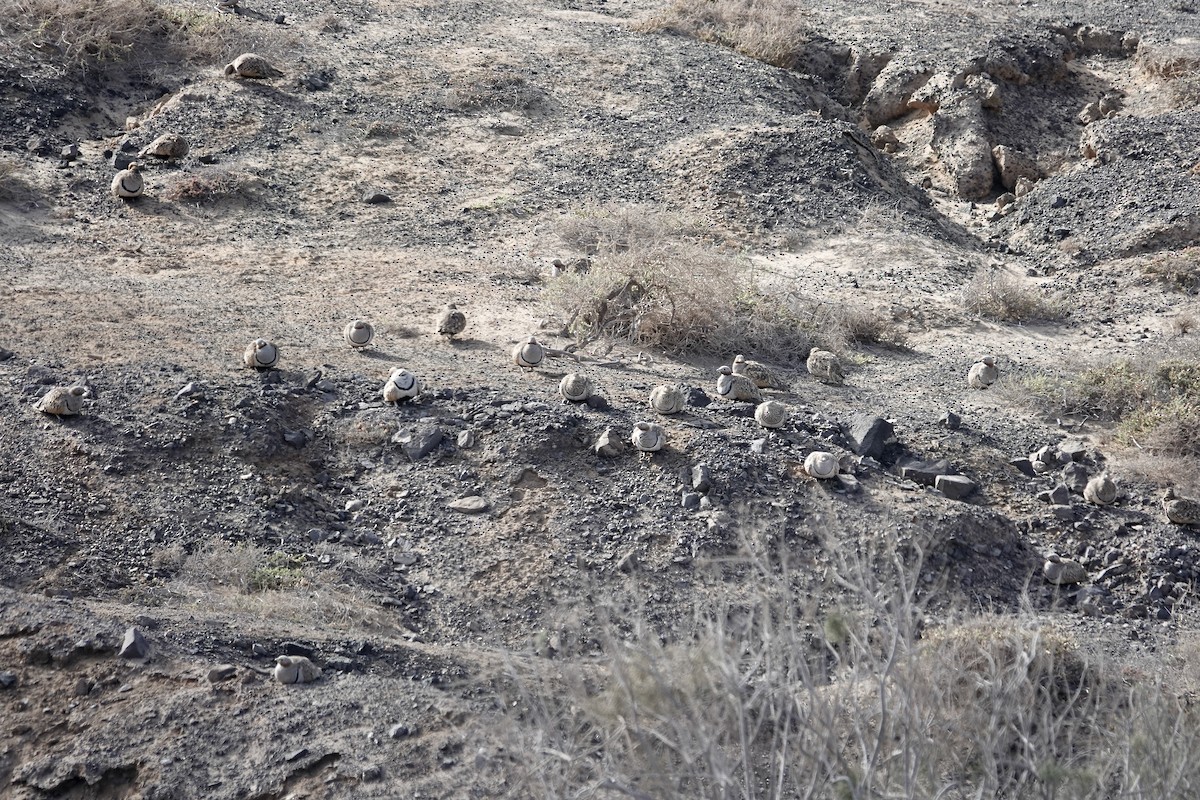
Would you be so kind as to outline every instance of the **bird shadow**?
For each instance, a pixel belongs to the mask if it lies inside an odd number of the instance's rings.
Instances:
[[[366,358],[378,361],[395,362],[399,362],[402,360],[400,356],[390,352],[378,349],[365,350],[360,351],[361,355]]]

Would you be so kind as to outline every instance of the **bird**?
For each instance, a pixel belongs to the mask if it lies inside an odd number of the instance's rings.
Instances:
[[[980,389],[987,389],[998,380],[999,371],[995,364],[995,359],[991,356],[984,356],[970,368],[968,375],[968,384],[971,388]]]
[[[809,373],[825,384],[841,386],[844,382],[844,371],[839,357],[833,352],[815,348],[810,351],[806,364]]]
[[[278,347],[264,339],[259,338],[252,341],[246,348],[243,354],[243,363],[247,367],[263,370],[274,368],[278,364],[279,354]]]
[[[1088,480],[1083,491],[1083,496],[1086,502],[1099,506],[1110,505],[1118,498],[1118,487],[1107,474],[1102,474]]]
[[[783,403],[773,400],[768,400],[759,404],[755,411],[755,418],[759,425],[765,428],[779,428],[785,423],[788,415],[787,407]]]
[[[322,670],[307,657],[299,656],[284,656],[277,656],[273,675],[276,681],[282,684],[294,684],[314,682],[321,677]]]
[[[111,184],[111,191],[114,196],[124,199],[132,199],[142,196],[144,189],[144,182],[140,172],[141,166],[137,162],[129,164],[127,168],[118,172],[114,177]]]
[[[42,413],[59,416],[67,416],[78,415],[82,409],[86,388],[82,386],[76,385],[69,387],[53,387],[35,403],[35,409]]]
[[[837,475],[839,471],[839,465],[835,456],[831,453],[824,451],[812,451],[805,459],[803,467],[806,474],[814,478],[821,479],[829,479]]]
[[[406,402],[418,396],[421,391],[421,382],[412,372],[402,368],[395,368],[383,387],[383,398],[386,403],[400,404]]]
[[[347,344],[353,348],[360,348],[365,347],[372,342],[374,335],[374,327],[369,323],[362,320],[353,320],[344,328],[344,338]]]
[[[644,453],[656,452],[662,449],[666,442],[666,433],[662,426],[652,422],[642,421],[635,424],[631,437],[631,443],[638,450]]]
[[[1087,579],[1086,569],[1079,563],[1073,560],[1063,558],[1056,554],[1051,554],[1045,560],[1043,566],[1043,575],[1048,582],[1057,585],[1063,585],[1081,583]]]
[[[279,77],[284,74],[272,65],[263,57],[253,53],[244,53],[236,58],[224,68],[224,74],[230,77],[254,79],[261,79]]]
[[[733,374],[731,367],[722,365],[719,370],[716,386],[716,392],[722,398],[733,401],[753,402],[757,403],[762,401],[761,393],[752,380],[744,376]]]
[[[1172,488],[1168,488],[1164,496],[1162,504],[1165,515],[1170,522],[1180,525],[1200,525],[1200,500],[1177,496]]]
[[[517,344],[512,351],[513,362],[520,366],[526,368],[536,368],[543,362],[545,354],[544,348],[537,341],[535,337],[531,336],[524,341]]]
[[[465,329],[466,323],[466,318],[464,313],[458,309],[454,303],[447,303],[437,319],[437,332],[441,335],[447,336],[451,340]]]
[[[733,359],[732,370],[733,374],[748,378],[759,388],[786,389],[786,385],[771,368],[759,362],[746,359],[744,355],[739,354]]]
[[[686,400],[683,390],[677,386],[663,384],[657,386],[650,392],[649,401],[651,408],[658,413],[666,415],[678,413],[683,410]]]
[[[594,391],[594,384],[588,376],[582,373],[572,372],[564,376],[559,385],[560,393],[566,401],[579,403],[587,401]]]
[[[165,133],[155,139],[138,153],[139,158],[153,157],[159,159],[172,161],[186,156],[189,151],[189,143],[183,136],[173,133]]]

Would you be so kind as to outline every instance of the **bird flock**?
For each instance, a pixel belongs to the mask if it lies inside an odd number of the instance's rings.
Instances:
[[[777,400],[764,398],[761,390],[787,391],[788,385],[773,368],[737,353],[731,365],[722,365],[717,372],[715,394],[726,401],[755,404],[754,419],[764,429],[777,429],[787,424],[788,407]],[[54,387],[34,405],[39,412],[62,417],[82,412],[86,390],[80,386]],[[226,77],[241,80],[262,80],[284,75],[262,56],[245,52],[224,67]],[[813,347],[806,360],[807,371],[820,382],[833,386],[844,386],[845,372],[838,356],[830,351]],[[401,405],[418,397],[423,389],[420,379],[408,369],[393,369],[381,390],[385,402]],[[167,132],[139,151],[138,158],[173,162],[186,156],[190,149],[185,137]],[[662,416],[683,412],[688,399],[683,387],[663,384],[653,388],[649,395],[649,408]],[[129,201],[142,196],[146,188],[140,163],[132,163],[113,177],[110,190],[115,197]],[[635,425],[629,441],[641,453],[655,453],[667,446],[667,431],[657,423],[642,420]],[[1169,521],[1183,525],[1200,525],[1200,501],[1175,496],[1171,489],[1161,503]],[[242,361],[247,368],[267,371],[278,366],[279,346],[258,337],[245,348]],[[586,403],[596,395],[594,381],[582,372],[570,372],[563,377],[558,388],[565,403]],[[995,357],[987,354],[971,365],[965,381],[970,389],[987,390],[1001,378]],[[547,357],[546,348],[532,336],[517,343],[510,353],[514,364],[529,371],[539,368]],[[1099,507],[1116,502],[1119,489],[1106,473],[1089,480],[1083,491],[1085,501]],[[452,341],[467,328],[466,314],[448,302],[435,320],[436,333]],[[828,452],[819,451],[808,454],[802,469],[813,478],[828,479],[840,473],[837,459]],[[368,347],[376,334],[370,322],[355,319],[343,331],[345,343],[356,350]],[[236,13],[238,0],[215,0],[219,11]],[[567,266],[555,260],[556,272],[562,272]]]
[[[716,396],[732,403],[753,403],[755,422],[764,429],[779,429],[788,422],[789,407],[777,399],[764,399],[762,389],[786,391],[789,385],[772,367],[737,354],[730,365],[719,366],[715,383]],[[84,385],[54,386],[34,403],[35,411],[62,418],[81,414],[89,391]],[[418,398],[424,389],[420,378],[407,368],[393,368],[381,391],[383,401],[398,406]],[[634,424],[629,440],[635,451],[651,455],[668,447],[667,431],[661,424],[644,419]],[[649,408],[663,417],[681,413],[687,405],[687,391],[681,385],[659,384],[648,393]],[[264,338],[254,338],[242,352],[243,367],[265,372],[278,368],[281,352],[278,345]],[[837,354],[814,348],[807,359],[808,372],[824,383],[837,386],[844,385],[844,371]],[[1171,488],[1161,502],[1167,520],[1178,525],[1200,525],[1200,501],[1177,496]],[[594,400],[596,389],[594,381],[583,371],[564,374],[558,388],[564,402],[580,404]],[[524,370],[537,370],[546,360],[547,349],[532,335],[516,343],[511,352],[512,363]],[[803,473],[823,481],[835,477],[842,471],[837,457],[825,450],[809,452],[802,465]],[[1106,473],[1091,478],[1082,489],[1085,502],[1104,507],[1117,501],[1119,491],[1116,484]],[[433,321],[437,334],[452,342],[467,326],[466,314],[453,303],[447,303]],[[968,369],[967,386],[973,389],[988,389],[1001,377],[993,356],[984,356]],[[368,347],[375,341],[375,329],[369,321],[354,318],[343,329],[344,344],[357,351]],[[135,185],[122,182],[123,190],[132,191]],[[136,163],[127,172],[137,178]]]
[[[225,66],[224,73],[227,78],[242,80],[261,80],[281,77],[284,73],[262,56],[252,53],[244,53]],[[155,159],[168,163],[175,163],[190,152],[190,145],[186,138],[178,133],[170,132],[160,135],[138,153],[138,159]],[[145,185],[140,163],[131,163],[126,167],[117,172],[111,183],[111,195],[125,201],[133,201],[145,194]],[[238,0],[216,0],[217,11],[237,13]]]

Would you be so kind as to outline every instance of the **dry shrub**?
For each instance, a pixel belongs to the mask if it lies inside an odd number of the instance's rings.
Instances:
[[[164,189],[161,194],[164,199],[174,202],[191,202],[201,204],[207,204],[230,199],[249,199],[252,195],[252,190],[258,183],[258,179],[244,173],[225,170],[212,170],[199,173],[190,173],[181,175]]]
[[[337,33],[344,32],[350,29],[349,25],[344,19],[333,13],[327,13],[313,20],[311,26],[320,33]]]
[[[12,14],[7,18],[5,31],[11,44],[27,53],[36,55],[58,70],[78,69],[99,70],[118,62],[146,68],[179,61],[210,61],[231,56],[244,49],[271,52],[266,39],[247,34],[228,16],[210,10],[202,11],[163,4],[157,0],[15,0]]]
[[[18,198],[27,193],[27,187],[17,176],[18,165],[16,159],[0,158],[0,202],[10,201]]]
[[[1136,65],[1149,76],[1168,79],[1184,78],[1193,75],[1200,70],[1200,48],[1193,44],[1161,44],[1144,41],[1139,46],[1135,58]]]
[[[1121,443],[1166,456],[1200,456],[1200,366],[1196,345],[1142,356],[1136,360],[1123,359],[1097,365],[1070,369],[1060,376],[1037,375],[1022,380],[1020,392],[1043,409],[1093,417],[1116,424],[1117,440]]]
[[[720,251],[688,235],[687,225],[675,218],[644,209],[591,209],[565,221],[559,233],[567,244],[592,255],[588,271],[563,274],[547,288],[546,298],[556,315],[566,320],[567,329],[582,343],[598,339],[617,339],[674,353],[689,352],[727,357],[730,353],[769,351],[773,360],[784,362],[803,360],[813,345],[809,334],[803,327],[804,321],[783,297],[760,293],[748,260]]]
[[[468,72],[454,76],[448,84],[443,103],[448,109],[459,112],[528,110],[537,106],[545,99],[545,93],[541,88],[530,83],[526,74],[516,68],[504,65],[498,65],[493,68]]]
[[[889,314],[850,303],[829,303],[812,298],[790,285],[761,286],[748,259],[707,242],[702,229],[681,218],[643,207],[587,208],[561,221],[558,234],[567,246],[590,256],[585,270],[567,272],[548,285],[545,297],[553,312],[581,344],[598,339],[620,340],[673,353],[694,353],[724,357],[732,353],[768,353],[772,362],[793,363],[803,360],[815,344],[836,351],[856,345],[904,346],[904,335]]]
[[[684,34],[703,41],[721,44],[750,57],[784,68],[794,68],[802,55],[808,36],[804,20],[805,6],[784,0],[674,0],[666,8],[655,13],[637,27],[644,32],[668,32]]]
[[[985,615],[921,630],[930,608],[917,597],[919,566],[896,562],[891,570],[835,557],[841,606],[836,622],[791,583],[795,578],[777,564],[746,560],[755,593],[732,607],[716,607],[692,629],[665,640],[635,613],[591,627],[604,649],[600,659],[558,662],[539,672],[534,664],[513,665],[507,749],[525,754],[507,777],[516,797],[594,796],[602,790],[637,798],[867,798],[1185,797],[1200,787],[1200,766],[1188,751],[1200,744],[1200,711],[1187,702],[1188,683],[1178,677],[1184,670],[1153,662],[1154,673],[1132,673],[1128,663],[1092,655],[1063,630],[1023,612],[1014,616]]]
[[[994,321],[1010,323],[1043,322],[1061,321],[1068,316],[1067,304],[1061,296],[1043,293],[1040,289],[1027,287],[1012,277],[997,271],[980,272],[962,289],[962,303],[967,312]]]
[[[818,304],[815,309],[813,321],[810,327],[818,343],[827,349],[840,350],[848,347],[873,345],[902,350],[907,346],[907,336],[905,330],[899,326],[891,314],[877,308],[868,308],[862,305],[849,302],[842,304]]]
[[[1182,292],[1189,294],[1200,294],[1200,247],[1188,247],[1180,250],[1158,254],[1144,262],[1142,268],[1145,273]]]

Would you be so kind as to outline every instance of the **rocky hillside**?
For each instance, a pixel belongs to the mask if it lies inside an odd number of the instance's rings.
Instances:
[[[1186,3],[938,3],[562,2],[340,2],[210,5],[184,0],[21,0],[0,34],[0,668],[0,794],[17,798],[551,797],[954,796],[1120,796],[1194,797],[1189,769],[1142,774],[1130,742],[1152,741],[1177,759],[1200,727],[1184,710],[1197,627],[1190,605],[1200,574],[1200,512],[1162,496],[1200,497],[1200,373],[1196,367],[1200,279],[1200,16]],[[752,402],[721,397],[717,369],[740,353],[771,366],[784,422],[764,428]],[[385,403],[384,382],[400,367],[418,376],[423,391],[408,403]],[[277,656],[310,658],[321,676],[300,686],[276,681]],[[81,386],[78,414],[48,414],[37,405],[55,387]],[[262,79],[225,74],[236,56],[253,50],[278,72]],[[246,368],[242,352],[257,337],[279,348],[272,369]],[[639,421],[662,426],[666,446],[640,453],[630,437]],[[143,196],[114,198],[112,178],[139,163]],[[461,335],[439,336],[435,319],[448,301],[467,314]],[[911,743],[909,761],[875,752],[868,729]],[[572,372],[591,379],[590,401],[566,403],[558,385]],[[682,411],[664,415],[648,402],[656,386],[680,387]],[[532,335],[546,348],[540,366],[517,367],[511,351]],[[351,349],[342,331],[353,318],[373,323],[372,344]],[[832,352],[845,378],[817,375],[812,351]],[[967,372],[989,354],[999,376],[970,386]],[[160,159],[152,142],[182,136],[187,149]],[[1138,686],[1155,686],[1164,705],[1137,706]],[[832,475],[817,478],[812,453],[829,453]],[[805,742],[795,731],[830,731],[829,741]]]

